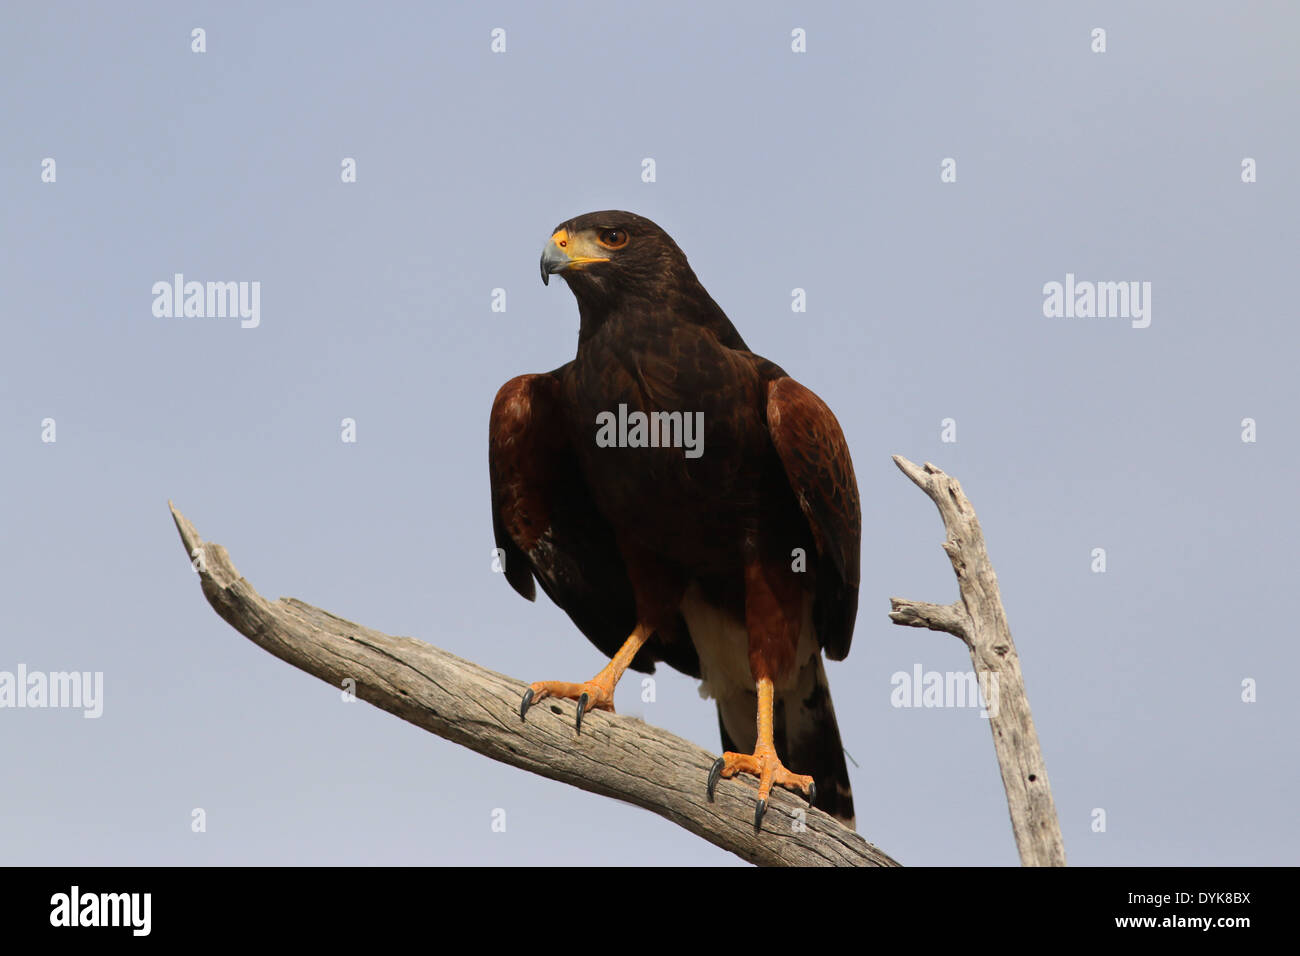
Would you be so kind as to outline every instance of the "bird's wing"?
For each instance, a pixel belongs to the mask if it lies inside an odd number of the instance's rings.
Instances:
[[[767,419],[769,432],[791,487],[812,532],[819,556],[814,620],[821,645],[831,660],[842,660],[849,652],[857,608],[860,562],[861,514],[858,490],[848,446],[838,422],[831,410],[818,396],[790,377],[777,377],[767,385]]]
[[[558,372],[518,376],[501,387],[494,402],[489,426],[489,464],[494,532],[508,582],[529,601],[535,598],[534,579],[594,645],[612,658],[637,625],[635,597],[613,530],[594,504],[566,434],[560,376]],[[698,658],[684,633],[656,633],[630,665],[638,670],[651,672],[657,659],[690,673],[698,673]]]

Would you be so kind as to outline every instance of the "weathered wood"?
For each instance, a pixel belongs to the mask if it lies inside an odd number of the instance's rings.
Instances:
[[[1066,862],[1063,842],[1046,771],[1023,682],[1018,656],[1010,633],[995,574],[975,511],[956,480],[927,462],[922,468],[900,456],[892,457],[897,466],[936,503],[947,531],[944,547],[959,582],[960,599],[952,605],[938,605],[892,598],[890,618],[897,624],[947,632],[956,635],[966,643],[982,687],[987,679],[993,692],[987,710],[1022,866],[1064,866]]]
[[[527,685],[412,638],[391,636],[348,621],[295,599],[267,600],[237,573],[224,546],[202,541],[192,524],[172,505],[173,518],[209,603],[228,624],[268,652],[338,688],[352,678],[356,696],[431,732],[491,758],[586,790],[636,804],[755,864],[805,866],[835,865],[898,866],[895,861],[833,818],[783,790],[774,790],[760,834],[753,827],[756,786],[747,778],[719,781],[713,804],[707,800],[704,784],[716,755],[636,719],[595,710],[585,715],[580,736],[574,733],[575,703],[550,699],[532,708],[524,722],[517,711]]]

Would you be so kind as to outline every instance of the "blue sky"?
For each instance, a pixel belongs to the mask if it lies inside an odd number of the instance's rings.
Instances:
[[[740,862],[650,813],[498,765],[367,706],[276,660],[228,628],[203,601],[166,510],[170,498],[266,596],[292,595],[369,626],[422,639],[520,679],[585,679],[603,664],[596,651],[545,598],[530,606],[492,572],[486,441],[491,398],[508,377],[568,362],[576,348],[577,308],[565,286],[538,282],[537,257],[554,224],[591,209],[628,208],[663,225],[752,347],[821,395],[839,416],[853,453],[864,506],[861,606],[851,656],[828,667],[863,834],[908,865],[1017,863],[987,723],[972,709],[892,707],[892,674],[970,668],[956,638],[891,625],[888,597],[947,602],[957,593],[934,506],[892,466],[891,454],[932,461],[961,480],[982,521],[1019,651],[1071,864],[1295,864],[1300,843],[1296,749],[1298,642],[1283,609],[1294,590],[1297,444],[1295,261],[1295,9],[1281,4],[1033,4],[470,5],[46,4],[10,8],[0,39],[0,204],[5,345],[0,351],[0,670],[103,672],[103,712],[0,708],[0,861],[43,864],[728,864]],[[152,286],[180,272],[191,280],[260,283],[260,322],[154,316]],[[654,704],[621,686],[618,708],[717,750],[717,719],[691,679],[661,670]],[[1151,322],[1044,316],[1044,284],[1149,281]],[[357,421],[357,442],[340,441],[342,419]]]

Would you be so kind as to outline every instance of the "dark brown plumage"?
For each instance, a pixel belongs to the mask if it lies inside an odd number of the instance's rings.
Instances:
[[[516,377],[499,389],[490,418],[490,464],[494,529],[510,584],[532,600],[535,580],[612,663],[591,681],[534,683],[520,712],[545,695],[579,698],[579,714],[593,707],[612,709],[613,687],[627,666],[649,672],[658,660],[702,680],[718,705],[725,754],[707,783],[742,772],[760,776],[758,824],[772,783],[815,793],[815,804],[849,821],[853,815],[847,772],[820,653],[840,661],[849,651],[857,608],[861,511],[849,450],[835,417],[820,399],[771,362],[754,354],[696,278],[677,244],[655,224],[631,213],[610,211],[583,215],[559,226],[543,253],[543,279],[559,273],[578,300],[581,322],[576,359],[549,373]]]

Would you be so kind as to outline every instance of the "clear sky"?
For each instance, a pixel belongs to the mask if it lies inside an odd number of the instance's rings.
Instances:
[[[1019,653],[1072,864],[1295,864],[1300,856],[1295,623],[1297,424],[1297,7],[1285,4],[617,4],[27,4],[7,6],[0,35],[0,286],[0,672],[102,672],[102,711],[0,708],[0,862],[43,864],[727,864],[740,862],[651,813],[493,763],[368,706],[273,658],[230,629],[204,602],[166,509],[171,498],[265,596],[291,595],[388,632],[417,637],[521,679],[586,679],[604,662],[555,606],[522,601],[492,569],[486,438],[491,398],[507,378],[565,363],[576,349],[577,308],[565,285],[538,281],[539,250],[556,223],[591,209],[628,208],[663,225],[752,347],[819,393],[839,416],[854,456],[864,506],[861,604],[851,656],[828,667],[863,834],[907,865],[1017,863],[988,725],[973,709],[893,707],[895,673],[968,671],[969,655],[955,637],[891,625],[888,597],[947,602],[957,593],[935,507],[892,466],[891,453],[933,462],[959,478],[981,517]],[[653,704],[626,681],[618,708],[717,750],[717,717],[689,678],[661,669]],[[153,287],[179,273],[188,281],[260,283],[259,321],[156,316]],[[1147,319],[1046,316],[1044,286],[1072,282],[1150,282]]]

